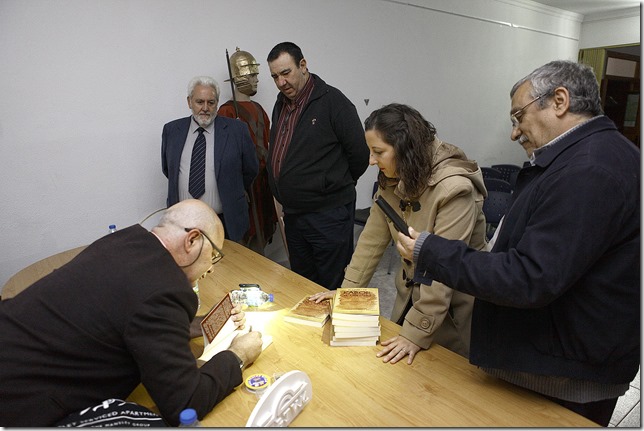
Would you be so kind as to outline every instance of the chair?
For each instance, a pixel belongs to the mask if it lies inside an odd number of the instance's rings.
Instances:
[[[370,206],[365,208],[355,210],[354,224],[364,227],[368,218],[370,213],[371,208]],[[372,193],[372,201],[378,188],[378,182],[376,181],[373,186]]]
[[[484,179],[486,178],[490,178],[503,179],[503,174],[499,171],[493,168],[489,167],[481,167],[482,174]]]
[[[370,213],[371,207],[360,209],[355,209],[354,224],[363,227],[365,226]],[[387,274],[391,274],[394,262],[394,259],[396,254],[392,253],[390,257],[387,269]],[[372,193],[372,201],[378,188],[378,182],[376,181],[373,186]],[[395,246],[395,242],[393,240],[389,247]]]
[[[512,184],[512,174],[518,172],[522,167],[512,164],[496,164],[491,166],[492,168],[497,170],[497,171],[501,172],[502,176],[501,178],[511,184]]]
[[[285,233],[284,218],[283,208],[281,204],[274,198],[273,198],[277,216],[278,216],[278,226],[280,230],[281,238],[283,242],[284,247],[286,254],[288,260],[289,258],[289,254],[287,242]]]
[[[1,292],[1,299],[4,300],[12,298],[17,295],[35,282],[67,263],[79,254],[86,246],[81,246],[48,257],[34,263],[21,270],[12,276],[4,285]]]
[[[367,207],[367,208],[356,209],[355,212],[354,220],[354,224],[364,227],[369,216],[371,207]]]
[[[510,183],[500,179],[494,178],[484,178],[485,185],[488,192],[493,191],[498,191],[503,192],[512,193],[513,189]]]
[[[512,198],[512,194],[507,192],[497,191],[488,191],[488,195],[484,201],[483,209],[486,219],[486,234],[488,239],[491,239],[502,218],[505,214],[508,208]]]
[[[518,176],[519,171],[517,171],[510,174],[510,184],[513,190],[513,192],[516,188],[516,184]]]

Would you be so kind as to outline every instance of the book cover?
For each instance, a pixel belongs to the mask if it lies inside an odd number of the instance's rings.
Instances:
[[[309,299],[309,294],[303,298],[284,315],[283,319],[288,322],[312,326],[318,327],[322,327],[329,318],[330,308],[330,300],[325,300],[318,303]]]
[[[240,334],[249,332],[253,326],[256,319],[256,313],[246,312],[246,324],[243,330],[237,329],[231,317],[231,311],[234,307],[229,293],[224,298],[211,309],[201,322],[201,327],[204,338],[204,351],[197,361],[204,362],[209,360],[218,353],[229,348],[234,338]],[[272,343],[272,337],[263,333],[262,338],[263,343],[262,351]],[[255,324],[255,330],[257,330],[259,325]]]
[[[227,294],[216,304],[212,308],[206,315],[201,322],[201,327],[204,338],[205,345],[213,342],[214,340],[224,327],[228,321],[231,315],[231,311],[234,307],[229,293]]]
[[[379,297],[377,288],[338,288],[333,300],[332,317],[343,317],[348,319],[351,315],[353,319],[360,319],[355,315],[366,315],[379,316]]]

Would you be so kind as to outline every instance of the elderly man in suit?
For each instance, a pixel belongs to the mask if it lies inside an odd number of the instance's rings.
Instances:
[[[212,207],[224,224],[226,238],[240,243],[249,227],[248,192],[258,172],[258,162],[253,144],[247,126],[241,121],[216,115],[220,92],[218,83],[213,77],[199,76],[192,79],[188,86],[187,104],[192,112],[191,116],[175,120],[164,125],[162,136],[162,171],[168,179],[168,190],[167,205],[171,206],[180,201],[193,198],[202,200]]]

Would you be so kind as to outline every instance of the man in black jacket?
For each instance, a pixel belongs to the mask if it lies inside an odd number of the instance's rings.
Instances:
[[[342,282],[344,269],[350,261],[353,250],[353,229],[356,194],[355,185],[368,166],[369,152],[355,106],[337,89],[326,84],[319,76],[310,73],[300,47],[290,42],[284,42],[275,46],[268,55],[267,61],[276,86],[280,90],[272,114],[268,171],[271,191],[283,207],[285,227],[291,270],[329,289],[336,289]]]
[[[167,423],[177,426],[181,410],[189,407],[195,409],[200,419],[242,382],[241,366],[250,365],[261,352],[261,334],[255,331],[238,336],[227,350],[219,353],[199,369],[189,346],[189,329],[197,310],[198,300],[192,288],[193,282],[212,269],[214,264],[223,257],[221,250],[224,240],[223,226],[212,209],[203,202],[191,199],[182,201],[168,209],[151,233],[138,224],[107,235],[92,243],[70,262],[44,277],[13,298],[0,303],[0,426],[50,426],[65,421],[68,415],[112,398],[124,399],[142,382]],[[238,326],[243,326],[246,319],[238,307],[233,318]]]
[[[506,214],[491,253],[478,252],[457,241],[450,241],[430,233],[412,234],[416,241],[399,235],[399,249],[404,256],[416,262],[416,279],[426,281],[434,279],[476,297],[473,314],[470,361],[495,376],[544,395],[556,402],[604,426],[608,425],[618,398],[625,393],[638,370],[640,357],[640,150],[617,131],[613,122],[602,114],[597,82],[591,68],[568,61],[554,61],[537,69],[516,84],[511,91],[512,140],[518,140],[530,157],[530,164],[520,171],[512,204]]]

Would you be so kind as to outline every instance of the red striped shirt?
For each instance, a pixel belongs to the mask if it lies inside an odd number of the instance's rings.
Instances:
[[[285,101],[281,110],[277,124],[277,132],[275,136],[274,148],[272,154],[271,164],[273,172],[275,178],[279,177],[280,170],[293,135],[294,130],[298,120],[312,93],[314,86],[314,80],[313,75],[310,75],[308,80],[300,93],[294,101],[284,96]]]

